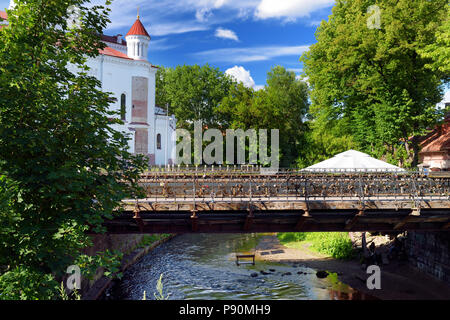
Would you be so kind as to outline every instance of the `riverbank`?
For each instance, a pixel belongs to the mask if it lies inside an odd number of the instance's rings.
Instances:
[[[163,237],[157,237],[161,239],[156,240],[152,239],[152,236],[144,237],[139,245],[138,244],[136,249],[122,257],[120,272],[124,272],[130,267],[139,261],[143,257],[150,252],[162,244],[170,240],[177,235],[171,234]],[[83,300],[94,300],[105,299],[108,294],[107,291],[113,286],[114,282],[118,280],[117,278],[112,278],[104,276],[97,280],[83,296]]]
[[[369,275],[357,260],[337,260],[323,254],[315,252],[309,249],[307,242],[297,248],[289,248],[281,244],[275,234],[261,236],[255,250],[256,259],[259,260],[289,264],[295,263],[308,268],[336,273],[340,281],[361,292],[374,297],[384,300],[402,300],[433,299],[446,300],[450,299],[450,288],[448,285],[420,272],[406,263],[396,262],[392,262],[388,265],[381,266],[381,290],[369,290],[366,285],[366,280]]]

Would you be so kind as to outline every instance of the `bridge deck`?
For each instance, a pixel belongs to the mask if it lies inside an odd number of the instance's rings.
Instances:
[[[155,172],[146,174],[140,182],[147,193],[147,198],[137,200],[123,200],[123,214],[113,220],[105,222],[105,226],[110,233],[173,233],[196,232],[283,232],[306,231],[386,231],[420,230],[441,231],[450,230],[450,176],[426,176],[418,174],[379,173],[311,174],[297,172],[283,173],[276,175],[260,175],[254,172],[207,172],[201,173],[189,171],[187,172]]]

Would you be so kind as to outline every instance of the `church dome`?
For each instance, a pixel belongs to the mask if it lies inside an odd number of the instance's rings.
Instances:
[[[146,36],[150,38],[150,36],[143,25],[138,17],[137,19],[130,29],[126,35],[127,36],[135,35]]]

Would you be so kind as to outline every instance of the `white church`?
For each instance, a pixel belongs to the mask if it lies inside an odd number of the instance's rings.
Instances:
[[[115,98],[110,107],[113,111],[118,111],[123,124],[116,124],[112,125],[115,129],[124,133],[130,137],[129,144],[129,152],[143,154],[148,156],[150,165],[174,164],[176,146],[175,142],[176,118],[168,115],[165,109],[155,105],[155,76],[158,69],[148,61],[148,51],[151,38],[138,16],[123,40],[122,35],[110,36],[104,35],[100,36],[106,46],[96,58],[90,58],[87,62],[91,75],[96,77],[101,83],[101,89],[105,92],[111,92]],[[0,18],[7,19],[7,13],[0,11]],[[0,23],[0,28],[5,27],[6,23]],[[12,0],[9,8],[14,5]]]

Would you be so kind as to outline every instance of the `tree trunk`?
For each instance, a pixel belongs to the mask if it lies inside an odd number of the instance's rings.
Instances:
[[[362,242],[363,256],[366,257],[367,257],[367,251],[366,236],[366,232],[362,232],[362,236],[361,238]]]

